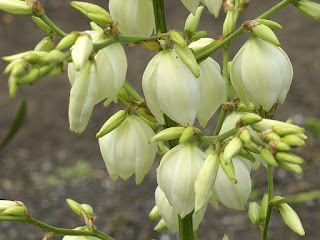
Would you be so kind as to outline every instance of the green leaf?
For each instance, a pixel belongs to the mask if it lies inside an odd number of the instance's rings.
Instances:
[[[20,106],[18,111],[14,119],[8,132],[5,137],[1,140],[0,145],[0,149],[2,148],[10,142],[10,141],[16,134],[23,124],[25,120],[26,116],[27,108],[27,101],[24,99],[23,99],[20,104]]]

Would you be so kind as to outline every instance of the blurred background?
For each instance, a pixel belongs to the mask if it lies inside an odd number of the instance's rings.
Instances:
[[[9,99],[7,84],[8,76],[0,75],[0,139],[5,135],[23,98],[27,99],[27,118],[22,128],[10,144],[0,150],[0,199],[22,200],[26,205],[32,216],[50,225],[67,228],[74,228],[84,224],[81,219],[70,210],[65,201],[67,197],[82,203],[90,203],[98,217],[96,223],[100,230],[119,240],[123,239],[157,239],[164,240],[177,239],[177,232],[156,233],[152,230],[157,222],[148,220],[148,215],[154,204],[154,191],[157,185],[155,170],[161,159],[156,159],[152,168],[140,186],[135,186],[134,177],[124,182],[120,178],[115,184],[107,173],[95,135],[107,118],[124,106],[120,104],[105,108],[100,104],[96,106],[84,134],[79,135],[69,132],[68,107],[70,86],[66,72],[59,77],[41,79],[31,86],[21,86],[15,99]],[[275,169],[275,195],[289,196],[304,192],[320,189],[320,143],[319,139],[320,125],[315,119],[320,118],[319,102],[320,98],[320,48],[319,44],[320,32],[319,22],[306,18],[291,5],[274,15],[271,19],[280,23],[284,29],[275,31],[283,48],[291,59],[294,71],[294,79],[285,103],[279,106],[275,118],[284,121],[293,116],[295,123],[308,127],[307,133],[309,137],[306,147],[298,150],[297,154],[305,158],[304,175],[299,175],[279,169]],[[229,235],[230,240],[260,239],[260,230],[252,225],[246,212],[228,210],[221,205],[220,211],[209,206],[202,224],[199,229],[199,239],[222,239],[224,232]],[[14,16],[0,12],[0,57],[32,49],[45,36],[31,20],[29,16]],[[89,20],[69,5],[70,1],[64,0],[47,1],[41,0],[48,16],[66,32],[90,29]],[[300,217],[306,231],[306,240],[320,240],[319,224],[320,220],[320,200],[315,200],[292,205]],[[127,79],[141,93],[141,77],[148,62],[155,53],[137,46],[125,48],[129,62]],[[22,223],[0,222],[0,239],[15,240],[27,240],[42,239],[44,232],[32,226]],[[183,30],[185,18],[189,15],[180,0],[166,0],[168,29],[176,29]],[[222,33],[222,22],[225,15],[222,10],[219,17],[216,21],[205,8],[198,30],[208,30],[208,37],[216,38]],[[270,239],[301,239],[285,225],[278,213],[274,211],[269,234]],[[271,0],[256,0],[250,2],[249,8],[240,15],[239,26],[243,21],[253,19],[281,1]],[[253,187],[250,201],[259,200],[267,190],[266,170],[262,167],[252,174]],[[232,45],[231,58],[250,35],[246,34]],[[217,117],[215,115],[205,131],[211,133]],[[221,65],[222,51],[218,51],[213,56]],[[97,0],[92,2],[107,8],[108,1]],[[4,70],[6,63],[0,61],[0,73]]]

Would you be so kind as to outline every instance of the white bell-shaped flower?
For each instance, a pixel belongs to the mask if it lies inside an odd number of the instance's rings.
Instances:
[[[196,11],[199,5],[199,1],[201,0],[181,0],[183,4],[191,13],[195,14]]]
[[[170,118],[180,124],[193,124],[197,115],[200,99],[198,80],[194,76],[188,68],[182,61],[174,50],[163,50],[154,57],[152,59],[147,66],[143,75],[142,82],[143,91],[149,108],[160,124],[165,124],[162,112],[166,114]]]
[[[206,154],[201,151],[197,146],[191,143],[182,143],[175,147],[165,154],[160,163],[158,170],[157,177],[158,185],[165,194],[169,202],[177,211],[179,215],[183,218],[194,210],[195,206],[195,197],[194,186],[197,176],[206,157]]]
[[[215,18],[218,18],[220,10],[222,6],[222,1],[224,0],[201,0],[202,3],[208,8],[209,12],[215,16]]]
[[[261,105],[267,112],[277,101],[283,103],[289,90],[293,76],[293,72],[291,63],[285,52],[279,47],[253,36],[241,48],[234,58],[231,66],[230,75],[232,84],[241,100],[248,106],[251,101],[258,109]]]
[[[145,175],[149,170],[154,160],[157,149],[156,143],[149,144],[148,140],[155,134],[149,125],[139,118],[133,115],[129,115],[117,128],[99,139],[99,144],[101,153],[106,165],[108,172],[113,180],[116,181],[119,175],[125,181],[135,173],[135,178],[136,184],[140,184],[142,181]]]
[[[155,193],[155,197],[156,205],[158,209],[168,228],[170,230],[174,228],[179,230],[178,219],[178,214],[175,208],[172,207],[166,197],[162,190],[161,190],[159,186],[156,189]],[[202,209],[196,214],[193,213],[193,231],[196,232],[202,220],[206,210],[206,207]]]
[[[152,32],[154,28],[154,18],[153,5],[151,0],[109,0],[109,8],[112,19],[114,22],[118,22],[119,25],[118,28],[121,34],[129,36],[137,36],[146,37],[151,36]]]
[[[234,166],[237,183],[235,184],[230,181],[228,177],[223,170],[221,166],[219,166],[217,177],[215,183],[216,194],[218,195],[217,199],[224,205],[229,208],[240,210],[244,210],[245,205],[250,195],[251,191],[251,182],[250,173],[244,163],[237,157],[232,159],[232,161]]]

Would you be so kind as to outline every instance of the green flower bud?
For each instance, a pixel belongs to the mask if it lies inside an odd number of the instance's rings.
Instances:
[[[292,124],[288,124],[286,125],[277,125],[273,127],[274,132],[281,136],[283,136],[291,134],[299,134],[304,133],[305,130],[302,128],[298,126]]]
[[[296,135],[288,135],[284,136],[282,140],[284,140],[282,141],[288,144],[292,147],[300,147],[305,146],[305,141]]]
[[[182,35],[179,31],[174,30],[170,30],[172,31],[169,31],[169,34],[170,40],[179,45],[182,47],[185,47],[186,46],[186,42]]]
[[[77,202],[71,199],[66,199],[66,201],[69,206],[72,210],[74,212],[80,216],[81,216],[82,213],[81,213],[83,209],[81,205],[82,204],[80,204]]]
[[[25,1],[17,0],[0,0],[0,10],[13,14],[21,15],[28,14],[32,14],[33,12],[32,10]]]
[[[296,212],[286,203],[284,203],[279,206],[279,210],[282,217],[285,222],[289,228],[290,228],[296,233],[301,236],[303,236],[305,235],[305,231],[304,230],[300,219]]]
[[[81,206],[83,210],[85,213],[86,214],[90,216],[94,216],[93,208],[89,205],[87,204],[81,204]]]
[[[123,110],[120,110],[109,118],[104,124],[101,128],[99,132],[96,135],[97,138],[100,138],[109,133],[118,127],[126,118],[128,116],[127,111]]]
[[[108,15],[96,13],[89,13],[85,16],[87,17],[91,20],[101,25],[105,26],[111,23],[111,18],[109,14]]]
[[[268,26],[261,24],[254,26],[251,31],[252,31],[253,34],[261,39],[262,39],[268,42],[273,44],[278,47],[280,46],[280,43],[278,39],[274,33]]]
[[[108,172],[113,180],[116,181],[119,175],[125,181],[135,173],[135,178],[136,184],[140,184],[152,165],[157,151],[157,143],[149,144],[148,141],[154,134],[153,130],[142,120],[138,117],[129,114],[124,121],[115,130],[98,139],[101,153],[106,165]],[[126,148],[122,150],[122,146],[126,146]]]
[[[211,38],[202,38],[198,40],[194,42],[193,42],[189,45],[189,49],[190,48],[195,52],[196,52],[208,45],[214,42],[215,40]],[[219,68],[220,70],[220,67]]]
[[[219,160],[222,168],[224,172],[231,182],[235,184],[237,183],[237,179],[236,179],[234,166],[232,162],[231,162],[227,164],[226,165],[226,161],[224,159],[224,155],[222,152],[219,157]]]
[[[274,166],[278,166],[279,164],[275,159],[275,158],[270,150],[266,148],[263,148],[260,153],[260,155],[269,165]]]
[[[152,143],[156,142],[157,141],[166,141],[178,138],[180,138],[180,137],[185,130],[187,128],[183,127],[172,127],[163,130],[158,133],[151,138],[150,138],[149,142]]]
[[[25,57],[29,55],[30,54],[38,54],[40,56],[46,55],[47,53],[48,52],[38,51],[25,51],[27,52],[23,52],[9,56],[2,57],[2,61],[3,60],[7,62],[11,62]]]
[[[157,206],[154,206],[152,210],[151,210],[149,214],[149,218],[150,220],[154,220],[160,217],[161,217],[161,215]]]
[[[282,141],[276,142],[278,141],[272,141],[268,144],[271,145],[273,145],[273,143],[276,147],[278,151],[290,151],[291,149],[291,147],[286,143]]]
[[[310,18],[316,20],[316,21],[320,21],[320,4],[318,3],[307,0],[301,0],[296,2],[295,3],[295,4],[298,10]]]
[[[290,87],[293,75],[292,65],[288,57],[282,49],[270,43],[255,37],[253,37],[246,42],[233,59],[230,71],[230,76],[232,84],[241,100],[243,102],[248,106],[250,101],[258,108],[262,105],[266,111],[269,111],[276,101],[283,103]]]
[[[35,46],[34,50],[37,51],[44,51],[48,52],[52,50],[54,46],[54,42],[52,38],[50,37],[46,37],[44,38]]]
[[[267,210],[269,205],[269,200],[268,195],[266,192],[263,196],[261,203],[260,212],[260,217],[261,221],[265,220],[267,214]]]
[[[256,114],[252,113],[248,113],[244,114],[241,118],[241,120],[244,124],[249,125],[259,122],[262,120],[262,117]]]
[[[25,84],[32,83],[39,78],[40,69],[37,67],[33,67],[35,68],[30,69],[30,71],[22,77],[18,79],[18,83],[21,84]]]
[[[79,33],[77,32],[71,32],[71,33],[67,35],[63,38],[61,40],[56,47],[56,49],[61,51],[62,50],[69,48],[74,45],[74,44],[79,36]]]
[[[282,29],[282,26],[278,23],[270,20],[264,19],[258,19],[258,22],[272,29]]]
[[[276,159],[280,162],[287,162],[297,164],[302,164],[304,163],[304,159],[294,154],[286,152],[278,152],[275,156]]]
[[[297,164],[293,163],[291,163],[283,161],[284,162],[279,162],[280,167],[281,167],[289,171],[294,172],[300,174],[304,173],[303,172],[302,168]]]
[[[198,27],[202,12],[204,8],[203,6],[198,7],[200,1],[193,1],[196,5],[196,10],[194,10],[194,12],[189,9],[187,9],[193,13],[190,13],[187,19],[186,20],[184,29],[185,33],[189,36],[191,36],[196,32],[197,28]],[[191,1],[189,0],[189,2],[193,2]],[[197,2],[199,3],[195,3]]]
[[[71,52],[71,54],[75,68],[78,71],[83,68],[88,61],[89,56],[92,54],[93,49],[93,45],[91,37],[87,34],[83,34],[79,36],[76,41]]]
[[[219,14],[222,4],[222,0],[201,0],[201,1],[208,9],[211,14],[215,16],[215,18],[218,18]]]
[[[151,35],[154,28],[154,14],[152,1],[148,0],[109,0],[109,8],[112,19],[114,22],[118,22],[119,24],[118,28],[121,34],[129,36],[147,37]]]
[[[20,206],[16,201],[4,200],[0,200],[0,213],[11,207],[15,207]]]
[[[225,164],[229,164],[231,162],[232,158],[238,155],[241,151],[243,147],[243,143],[239,137],[234,137],[226,146],[224,150],[224,158]]]
[[[23,60],[16,60],[11,63],[14,63],[12,66],[12,67],[10,71],[11,71],[11,75],[17,77],[18,77],[26,71],[26,62]]]
[[[157,207],[169,230],[173,229],[174,228],[179,229],[178,218],[178,214],[176,209],[171,206],[164,193],[160,188],[161,187],[157,187],[155,193],[155,199]],[[196,232],[203,218],[204,214],[206,210],[206,205],[201,211],[197,213],[198,214],[193,213],[193,231]]]
[[[198,85],[198,81],[174,50],[163,50],[153,57],[146,68],[142,80],[142,85],[147,104],[151,112],[160,124],[164,125],[165,122],[161,110],[170,118],[176,122],[183,125],[192,124],[194,123],[200,103],[200,95]],[[193,59],[195,58],[191,52]]]
[[[106,25],[111,23],[111,18],[110,13],[101,7],[95,4],[89,3],[87,2],[73,1],[69,4],[73,7],[78,10],[85,15],[85,16],[101,25]]]
[[[248,129],[244,129],[240,134],[239,137],[242,141],[246,143],[250,143],[251,141],[251,137],[250,133]]]
[[[39,62],[42,63],[47,64],[51,64],[60,63],[64,61],[65,59],[65,54],[62,52],[58,50],[53,50],[49,52],[46,52],[46,54],[42,56],[40,56]]]
[[[52,30],[41,18],[34,16],[31,17],[33,22],[45,33],[48,35],[51,35],[52,34]]]
[[[177,44],[174,44],[174,47],[176,52],[180,58],[193,74],[197,79],[200,75],[200,68],[191,50],[186,46],[183,47]]]
[[[305,141],[309,138],[304,134],[296,134],[294,135]]]
[[[13,206],[9,207],[1,213],[5,214],[3,215],[18,216],[26,216],[26,212],[24,207],[22,206]]]
[[[163,141],[158,141],[158,146],[161,152],[162,151],[164,154],[170,151],[170,148],[169,148],[165,145]]]
[[[53,69],[49,76],[52,77],[54,77],[60,75],[63,71],[63,63],[59,64],[56,64]]]
[[[175,147],[165,154],[160,163],[157,174],[157,181],[159,186],[172,206],[176,209],[177,213],[183,218],[194,210],[195,206],[195,198],[194,185],[204,160],[206,159],[206,155],[194,144],[188,143],[182,143]],[[168,176],[173,176],[169,178]]]
[[[8,84],[9,86],[9,94],[11,98],[15,97],[16,94],[18,90],[18,80],[15,76],[11,75],[9,78]]]
[[[195,196],[195,212],[196,214],[207,205],[207,203],[212,193],[212,189],[214,185],[216,178],[219,166],[219,159],[217,154],[215,153],[208,155],[208,156],[204,162],[204,163],[200,170],[194,186]]]
[[[236,19],[238,14],[240,14],[236,11],[227,11],[226,19],[225,20],[223,24],[223,35],[226,35],[230,33],[234,30],[235,26],[235,19]]]
[[[285,199],[285,198],[280,196],[277,196],[273,197],[270,201],[270,205],[271,203],[273,207],[274,206],[280,207],[279,206],[284,203]]]
[[[195,133],[194,131],[194,127],[190,126],[186,128],[185,129],[181,135],[179,139],[179,143],[181,143],[191,141]]]
[[[190,37],[191,40],[193,41],[197,41],[201,39],[202,38],[207,35],[207,31],[196,31],[198,32],[194,32]]]
[[[260,217],[260,208],[259,204],[255,202],[251,202],[250,204],[249,202],[249,206],[248,213],[250,220],[253,224],[258,226],[259,225],[261,220]]]
[[[243,148],[247,150],[248,151],[255,153],[258,153],[259,155],[259,149],[257,145],[258,144],[253,143],[255,142],[251,142],[249,143],[245,143],[243,146]]]
[[[269,133],[268,133],[263,140],[267,141],[265,142],[273,141],[277,141],[277,142],[281,141],[281,139],[279,135],[273,132]]]
[[[169,230],[166,223],[164,219],[162,218],[157,224],[154,228],[153,230],[158,232],[165,231]]]

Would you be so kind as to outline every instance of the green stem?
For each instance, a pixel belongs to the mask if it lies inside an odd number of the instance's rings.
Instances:
[[[49,26],[56,35],[62,38],[67,35],[65,32],[64,32],[58,27],[49,19],[45,13],[42,14],[37,16],[40,18]]]
[[[193,217],[193,212],[191,212],[191,213],[187,215],[182,219],[179,214],[179,239],[182,240],[193,240],[194,233],[193,230],[193,222],[192,215]]]
[[[267,240],[268,238],[268,230],[270,222],[272,211],[272,207],[269,203],[266,216],[264,226],[262,236],[263,234],[263,240]],[[268,196],[269,202],[273,197],[273,170],[272,166],[268,164]]]
[[[229,51],[230,47],[228,46],[227,46],[223,48],[223,78],[225,82],[226,91],[225,94],[224,102],[227,102],[228,100],[228,96],[229,78],[228,70],[229,56]],[[214,136],[218,135],[221,129],[223,123],[226,116],[227,110],[226,108],[222,107],[221,110],[219,117],[218,122],[215,128],[214,135]]]
[[[139,102],[143,102],[144,100],[137,91],[133,88],[131,84],[126,80],[123,86],[126,90],[135,100]]]
[[[215,52],[219,49],[223,47],[227,44],[236,39],[246,32],[246,30],[241,27],[238,29],[232,34],[226,37],[225,39],[218,43],[214,42],[212,43],[200,50],[195,53],[195,57],[198,62],[202,61]],[[283,8],[294,1],[295,0],[284,0],[278,4],[261,15],[256,18],[257,19],[265,19],[269,17]]]
[[[103,240],[115,240],[115,239],[105,234],[98,230],[93,231],[81,230],[75,230],[59,228],[51,226],[32,218],[23,217],[5,216],[0,216],[0,221],[22,222],[25,222],[31,224],[48,232],[52,232],[54,235],[59,236],[91,236],[96,237]]]
[[[164,0],[153,0],[153,5],[155,21],[156,33],[165,33],[167,32],[167,28],[165,12],[164,4]]]
[[[223,140],[229,137],[234,135],[235,134],[239,131],[239,128],[234,128],[220,135],[210,136],[204,136],[200,139],[206,142],[222,141]]]

